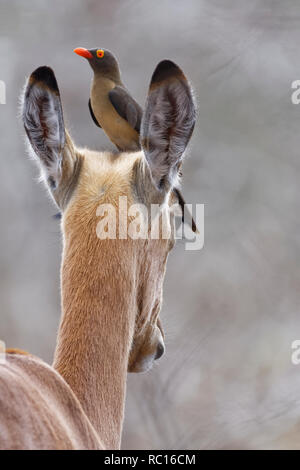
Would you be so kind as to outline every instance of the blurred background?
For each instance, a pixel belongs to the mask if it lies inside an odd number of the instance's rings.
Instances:
[[[0,176],[0,337],[8,346],[26,349],[51,363],[60,315],[59,280],[61,241],[59,222],[52,217],[57,212],[44,189],[37,181],[38,171],[25,153],[23,128],[18,117],[18,100],[25,78],[38,66],[47,64],[54,68],[60,88],[67,123],[76,144],[101,150],[113,148],[103,132],[92,123],[87,106],[92,72],[87,63],[72,52],[76,46],[108,48],[119,58],[124,82],[137,100],[144,104],[150,77],[157,63],[164,58],[170,58],[181,66],[194,87],[198,104],[198,121],[184,167],[183,190],[187,203],[205,203],[205,246],[201,252],[184,251],[184,242],[178,243],[169,260],[165,284],[162,318],[166,334],[167,353],[149,374],[129,376],[125,423],[122,447],[126,449],[148,449],[277,448],[300,447],[300,367],[291,363],[291,342],[300,338],[300,187],[299,133],[300,125],[300,107],[291,103],[291,82],[300,78],[300,3],[296,0],[226,0],[138,0],[26,0],[0,0],[0,79],[6,82],[6,105],[0,105]]]

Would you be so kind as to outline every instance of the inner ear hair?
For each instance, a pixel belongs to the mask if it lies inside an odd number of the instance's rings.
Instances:
[[[62,152],[65,144],[65,134],[62,108],[58,86],[54,73],[50,67],[44,66],[35,70],[31,75],[26,85],[23,100],[23,110],[22,115],[25,131],[34,153],[41,165],[42,174],[52,190],[56,188],[60,177],[61,169]]]
[[[192,134],[195,125],[196,113],[192,90],[183,72],[176,64],[169,60],[164,60],[158,64],[153,74],[150,84],[146,106],[142,121],[141,130],[141,144],[151,171],[152,177],[158,189],[163,190],[168,190],[176,184],[180,166],[183,158],[184,152]]]

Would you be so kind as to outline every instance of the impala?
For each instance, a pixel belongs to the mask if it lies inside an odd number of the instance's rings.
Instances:
[[[118,209],[119,198],[126,196],[127,204],[141,203],[148,207],[152,204],[159,204],[168,209],[172,202],[172,189],[176,183],[184,152],[193,131],[195,120],[195,108],[190,86],[180,68],[172,62],[166,60],[159,63],[151,80],[141,131],[142,152],[126,153],[99,152],[77,148],[65,128],[59,91],[54,73],[48,66],[40,67],[33,72],[26,85],[23,102],[23,121],[28,140],[42,173],[43,178],[62,215],[63,248],[61,274],[62,314],[52,367],[33,355],[17,350],[7,350],[5,365],[0,363],[0,447],[4,449],[114,449],[120,446],[123,419],[127,372],[145,372],[164,352],[164,336],[159,316],[162,299],[162,288],[168,254],[174,244],[174,231],[170,230],[170,236],[157,239],[103,238],[97,236],[98,206],[109,203]]]

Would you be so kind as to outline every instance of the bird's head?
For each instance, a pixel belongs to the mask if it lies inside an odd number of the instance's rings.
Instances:
[[[73,50],[78,55],[87,59],[95,74],[99,74],[104,76],[115,81],[120,81],[120,73],[118,64],[117,60],[111,52],[105,49],[94,48],[92,49],[87,49],[80,47]]]

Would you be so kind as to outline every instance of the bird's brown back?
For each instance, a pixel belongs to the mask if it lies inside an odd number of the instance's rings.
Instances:
[[[140,150],[139,135],[137,131],[133,129],[127,121],[119,115],[110,101],[108,93],[115,87],[115,83],[106,77],[99,76],[95,76],[92,82],[91,91],[91,103],[94,115],[108,137],[120,150],[133,151]]]

